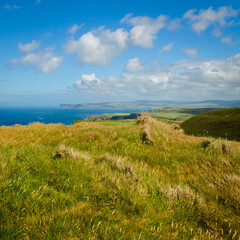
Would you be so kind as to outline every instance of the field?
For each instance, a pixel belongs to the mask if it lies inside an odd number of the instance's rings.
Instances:
[[[125,120],[98,120],[90,121],[78,120],[74,121],[74,125],[77,124],[81,123],[81,125],[87,124],[85,125],[87,126],[91,126],[92,123],[95,127],[95,125],[104,126],[111,126],[128,125],[132,125],[136,124],[136,120],[132,119],[129,119]]]
[[[154,119],[144,114],[138,121],[124,122],[120,121],[115,125],[90,122],[90,123],[81,122],[68,126],[57,124],[46,125],[37,123],[26,126],[0,127],[0,239],[7,239],[240,239],[240,143],[217,139],[186,136],[176,123],[169,125],[165,121]]]
[[[182,123],[181,126],[186,133],[195,135],[200,136],[208,136],[226,138],[231,140],[235,140],[240,141],[240,108],[233,108],[227,109],[216,110],[204,113],[194,117]]]
[[[189,113],[173,112],[150,112],[149,114],[156,118],[161,118],[171,120],[177,121],[181,122],[186,120],[194,116],[194,115]]]
[[[145,112],[156,118],[158,118],[175,121],[180,122],[186,121],[187,120],[194,116],[202,113],[208,111],[215,109],[213,108],[160,108]],[[123,113],[105,114],[93,116],[90,116],[85,119],[86,121],[113,120],[119,120],[124,118],[127,119],[137,119],[138,115],[142,114],[144,112],[138,112],[136,113]],[[73,122],[76,123],[81,121],[77,120]]]

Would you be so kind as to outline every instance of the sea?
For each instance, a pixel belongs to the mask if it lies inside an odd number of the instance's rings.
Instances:
[[[122,109],[72,109],[50,108],[0,108],[0,126],[12,126],[16,124],[27,125],[31,123],[38,122],[46,124],[53,123],[61,123],[65,125],[69,125],[73,124],[74,120],[82,120],[91,115],[100,115],[106,113],[127,113],[138,112],[141,110],[129,109],[126,110]]]

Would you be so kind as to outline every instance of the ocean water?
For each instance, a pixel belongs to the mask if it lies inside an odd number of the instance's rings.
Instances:
[[[98,115],[106,113],[126,113],[139,112],[139,110],[135,110],[109,109],[71,109],[49,108],[0,108],[0,126],[11,126],[17,124],[24,125],[28,125],[29,123],[38,122],[47,124],[52,123],[61,123],[67,125],[72,125],[74,120],[82,120],[91,115]]]

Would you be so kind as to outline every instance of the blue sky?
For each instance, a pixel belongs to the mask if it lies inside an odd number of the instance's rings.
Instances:
[[[79,1],[75,0],[0,0],[0,106],[57,106],[62,103],[78,103],[112,101],[127,101],[144,99],[149,100],[197,100],[218,99],[229,100],[240,99],[240,4],[238,0],[198,1],[183,1],[171,0],[167,1],[145,0],[136,1],[130,0],[101,0],[83,0]]]

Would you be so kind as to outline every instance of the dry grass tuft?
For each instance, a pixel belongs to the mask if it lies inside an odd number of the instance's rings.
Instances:
[[[160,190],[169,200],[170,201],[177,201],[175,200],[185,201],[188,205],[192,206],[198,202],[198,204],[205,207],[206,206],[205,201],[202,196],[201,196],[193,191],[192,189],[187,186],[183,186],[179,185],[175,188],[173,188],[170,186],[166,188]]]
[[[59,158],[67,158],[80,159],[80,158],[84,160],[89,161],[91,160],[91,158],[88,153],[84,152],[81,152],[70,147],[67,147],[63,144],[62,144],[58,147],[57,151],[53,154],[53,157],[54,159]]]
[[[218,139],[220,140],[212,140],[212,144],[211,144],[213,148],[214,149],[224,154],[232,152],[231,151],[231,143],[224,140]]]
[[[151,137],[150,132],[150,128],[147,126],[146,126],[142,129],[140,137],[143,143],[148,144],[153,144],[153,146],[155,142],[153,138]]]
[[[181,128],[179,124],[175,123],[171,125],[171,128],[174,130],[180,130]]]
[[[216,150],[224,154],[232,152],[231,151],[231,143],[224,140],[218,139],[206,139],[200,143],[200,145],[202,149],[206,149],[210,147],[214,150]]]
[[[154,139],[151,136],[151,125],[155,124],[155,120],[156,121],[151,115],[147,114],[142,114],[141,116],[137,118],[137,124],[142,126],[142,128],[140,136],[141,141],[145,144],[150,144],[154,145],[155,143]]]
[[[66,158],[68,157],[73,158],[75,159],[80,157],[80,156],[79,152],[75,150],[72,148],[67,147],[63,144],[61,144],[58,148],[55,154],[54,153],[54,158]]]
[[[204,140],[201,144],[201,148],[204,149],[208,148],[210,146],[211,142],[208,140]]]
[[[145,113],[143,114],[139,117],[137,119],[137,124],[139,125],[143,125],[152,123],[156,121],[151,115]]]

